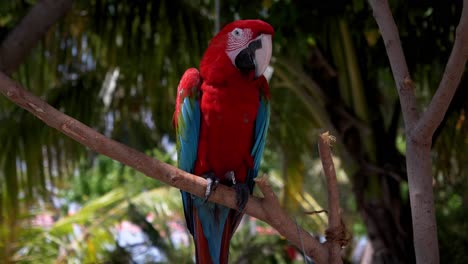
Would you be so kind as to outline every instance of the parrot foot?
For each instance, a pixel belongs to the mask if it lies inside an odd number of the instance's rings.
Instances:
[[[218,179],[213,172],[209,172],[207,173],[202,175],[207,181],[207,189],[206,187],[204,202],[207,202],[211,194],[216,188],[218,185],[219,181]]]
[[[232,182],[232,185],[236,185],[235,173],[233,171],[229,171],[227,172],[226,172],[224,177],[228,180]]]
[[[234,185],[234,187],[236,194],[236,203],[239,212],[243,212],[247,203],[249,198],[250,192],[248,185],[244,183],[238,183]]]
[[[234,171],[227,171],[224,176],[228,181],[232,182],[232,186],[233,186],[236,193],[236,201],[237,209],[240,213],[241,212],[245,209],[245,206],[247,203],[250,193],[249,187],[244,183],[237,183]]]

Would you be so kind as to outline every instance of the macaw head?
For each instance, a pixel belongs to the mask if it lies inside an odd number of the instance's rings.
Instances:
[[[211,41],[201,61],[200,68],[201,75],[205,81],[214,83],[223,82],[232,78],[236,78],[240,75],[246,78],[257,78],[263,74],[267,67],[270,61],[272,52],[272,37],[274,33],[272,26],[265,22],[260,20],[237,20],[225,26]]]

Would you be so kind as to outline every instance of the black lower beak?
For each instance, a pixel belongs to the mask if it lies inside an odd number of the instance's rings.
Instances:
[[[255,70],[256,65],[255,58],[255,51],[258,49],[262,48],[262,44],[260,39],[253,41],[248,45],[248,47],[243,50],[236,56],[235,60],[235,64],[238,69],[242,72],[247,73],[253,70]]]

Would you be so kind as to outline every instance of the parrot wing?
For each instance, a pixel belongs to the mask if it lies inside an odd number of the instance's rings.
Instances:
[[[254,178],[257,177],[266,141],[267,132],[269,124],[270,116],[270,110],[269,93],[267,92],[261,94],[260,99],[260,103],[255,123],[254,138],[254,143],[252,148],[251,155],[254,161],[253,168],[249,170],[247,181],[251,194],[254,186]],[[260,91],[268,91],[268,84],[266,80],[263,76],[264,81],[262,83],[263,87]]]
[[[174,115],[173,124],[176,129],[178,161],[178,167],[186,172],[193,173],[195,162],[197,158],[198,143],[200,128],[201,116],[199,100],[200,98],[200,92],[201,78],[198,70],[194,68],[189,68],[184,74],[181,79],[177,90],[176,109]],[[181,190],[184,209],[184,212],[188,228],[193,235],[194,231],[193,210],[193,200],[188,192],[182,191]]]

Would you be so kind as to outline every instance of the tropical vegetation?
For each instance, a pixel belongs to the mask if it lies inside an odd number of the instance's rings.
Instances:
[[[373,245],[373,263],[414,263],[411,219],[405,163],[405,138],[398,97],[383,43],[367,1],[291,1],[141,0],[135,1],[95,0],[75,2],[71,10],[51,28],[12,77],[56,108],[110,137],[168,163],[175,164],[174,133],[171,123],[177,83],[186,68],[197,66],[210,38],[220,26],[237,18],[260,18],[272,24],[275,30],[271,80],[272,110],[267,147],[261,171],[267,174],[284,206],[300,225],[318,236],[324,234],[326,215],[306,213],[326,208],[326,194],[316,147],[318,133],[328,130],[339,138],[334,147],[345,223],[355,242],[364,237]],[[72,263],[193,262],[193,249],[185,231],[178,191],[153,180],[110,159],[96,154],[50,128],[6,99],[0,98],[0,258],[8,262],[33,263]],[[433,180],[442,263],[467,263],[468,229],[464,220],[468,211],[468,170],[467,79],[465,74],[444,120],[433,138]],[[391,3],[420,105],[426,105],[438,84],[455,37],[455,30],[461,11],[461,1],[398,1]],[[300,249],[291,248],[288,242],[263,223],[247,218],[233,240],[231,258],[234,263],[293,263],[301,260]],[[38,0],[0,1],[0,41],[5,38]],[[142,241],[128,246],[118,237],[129,230],[143,233]],[[349,243],[345,258],[350,261],[357,243]]]

